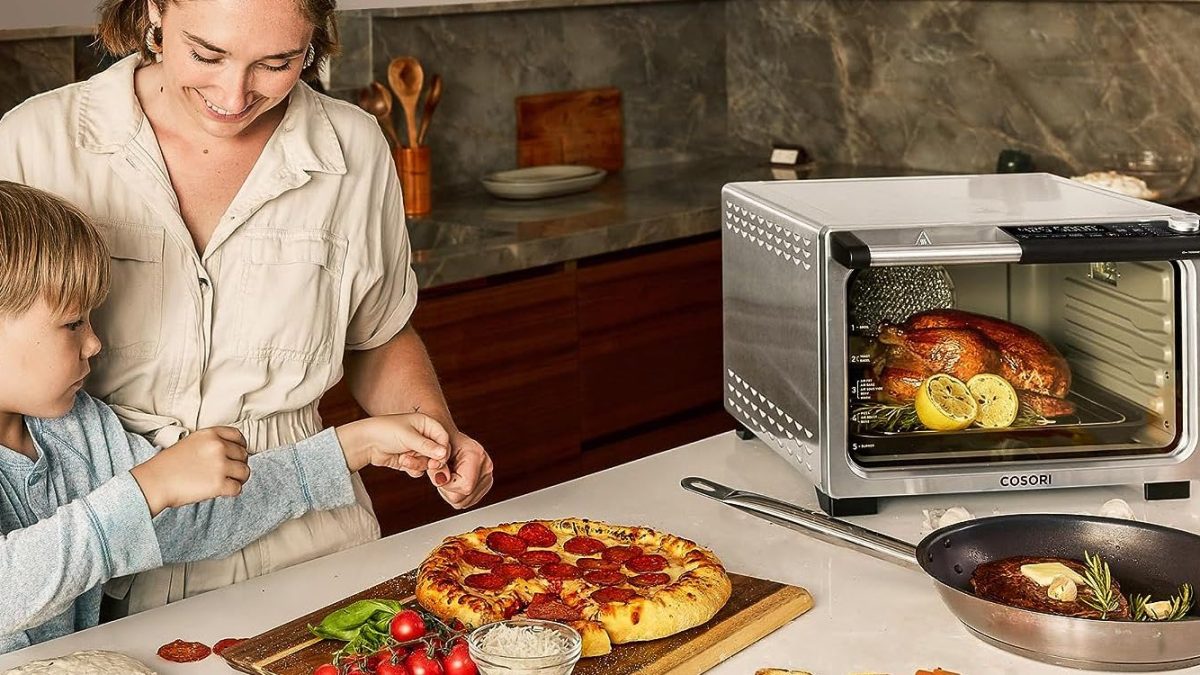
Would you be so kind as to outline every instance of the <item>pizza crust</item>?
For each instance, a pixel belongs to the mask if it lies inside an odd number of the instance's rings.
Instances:
[[[570,621],[584,637],[583,656],[593,656],[609,652],[610,645],[663,638],[708,622],[729,599],[732,586],[719,559],[710,551],[689,540],[647,528],[616,525],[600,521],[572,518],[549,521],[532,521],[501,524],[445,539],[425,560],[418,573],[416,597],[425,608],[446,621],[457,620],[470,628],[519,615],[540,594],[551,594],[580,613],[582,620]],[[651,588],[633,586],[627,581],[617,586],[634,590],[640,595],[627,602],[600,603],[589,596],[600,587],[579,578],[552,582],[542,577],[510,580],[498,590],[475,590],[462,582],[469,575],[486,571],[464,562],[464,554],[469,550],[492,552],[486,544],[487,536],[495,531],[515,535],[526,522],[539,522],[554,532],[558,540],[551,548],[567,563],[594,556],[568,553],[562,545],[573,536],[596,538],[608,546],[638,546],[647,555],[660,555],[668,561],[663,571],[671,581]]]

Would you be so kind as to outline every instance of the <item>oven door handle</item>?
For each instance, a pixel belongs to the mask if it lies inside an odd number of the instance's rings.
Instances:
[[[925,265],[945,265],[991,263],[1015,263],[1022,261],[1023,248],[1016,240],[988,242],[942,243],[934,245],[869,245],[851,232],[842,231],[830,234],[830,251],[832,258],[848,269],[862,269],[870,267]]]

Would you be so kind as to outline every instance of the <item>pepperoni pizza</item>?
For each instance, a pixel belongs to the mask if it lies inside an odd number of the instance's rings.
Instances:
[[[705,623],[722,608],[731,594],[731,583],[719,559],[711,552],[688,540],[642,527],[632,527],[574,518],[502,524],[445,539],[420,565],[415,595],[424,608],[446,621],[457,620],[470,628],[516,616],[561,621],[574,626],[583,636],[583,657],[609,653],[612,644],[659,639]]]

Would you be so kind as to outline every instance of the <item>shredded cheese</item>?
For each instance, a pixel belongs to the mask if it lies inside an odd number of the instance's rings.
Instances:
[[[514,626],[499,624],[483,634],[478,644],[479,649],[491,656],[514,658],[533,658],[565,655],[571,650],[571,646],[563,635],[557,632],[533,626]]]

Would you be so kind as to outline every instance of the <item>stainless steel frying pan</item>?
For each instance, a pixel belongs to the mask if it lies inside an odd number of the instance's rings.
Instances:
[[[1090,516],[1047,514],[997,516],[962,522],[929,534],[916,546],[814,511],[751,492],[737,490],[694,476],[681,481],[684,488],[776,523],[810,534],[829,542],[861,550],[889,562],[924,571],[951,612],[976,636],[1002,649],[1047,663],[1078,668],[1119,671],[1171,670],[1200,664],[1200,617],[1171,622],[1106,621],[1060,616],[1011,607],[975,596],[968,582],[979,563],[1015,556],[1049,556],[1082,559],[1084,550],[1103,556],[1125,593],[1148,593],[1161,600],[1176,592],[1178,584],[1200,582],[1200,535],[1151,524]]]

